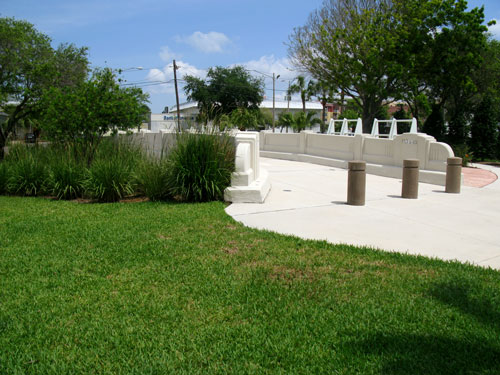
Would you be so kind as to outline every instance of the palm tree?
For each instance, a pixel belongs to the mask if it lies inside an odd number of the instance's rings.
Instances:
[[[306,77],[300,75],[295,79],[297,82],[291,85],[288,90],[288,95],[291,95],[295,93],[300,93],[303,108],[303,112],[306,113],[306,101],[310,100],[312,96],[316,95],[317,87],[317,83],[313,80],[309,80],[306,85]]]
[[[281,132],[283,131],[283,127],[286,127],[286,131],[288,134],[288,128],[291,127],[292,127],[293,130],[294,119],[292,114],[288,112],[284,112],[280,114],[278,120],[278,126],[281,126],[280,131]]]
[[[314,125],[317,124],[321,124],[321,120],[319,118],[315,117],[315,113],[310,111],[306,113],[304,112],[298,112],[293,116],[293,120],[292,127],[295,131],[299,132],[306,129],[307,127],[310,128]]]

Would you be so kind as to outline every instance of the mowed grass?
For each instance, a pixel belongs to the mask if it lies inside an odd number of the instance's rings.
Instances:
[[[34,198],[0,197],[0,374],[352,374],[500,374],[500,272],[470,266],[347,246],[337,246],[245,228],[226,215],[222,203],[191,204],[130,203],[108,204],[83,204]]]

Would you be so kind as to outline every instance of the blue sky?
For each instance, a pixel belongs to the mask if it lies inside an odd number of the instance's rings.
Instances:
[[[122,74],[128,83],[138,82],[151,96],[150,106],[153,112],[161,112],[165,106],[176,104],[173,84],[155,84],[173,79],[172,62],[174,57],[180,67],[177,75],[194,74],[203,76],[207,68],[217,65],[226,66],[241,64],[269,75],[273,73],[282,75],[277,82],[277,98],[282,97],[290,79],[297,75],[287,58],[287,48],[285,44],[294,27],[303,25],[311,11],[321,6],[323,0],[138,0],[134,1],[124,0],[42,0],[0,0],[0,15],[26,20],[34,24],[37,29],[51,36],[54,46],[66,42],[89,47],[89,56],[92,66],[118,68],[144,67],[142,70],[128,70]],[[469,0],[469,7],[485,5],[486,20],[496,19],[500,21],[500,0]],[[272,79],[265,77],[266,97],[272,98]],[[489,30],[500,39],[500,22]],[[185,100],[181,82],[180,92],[181,102]]]

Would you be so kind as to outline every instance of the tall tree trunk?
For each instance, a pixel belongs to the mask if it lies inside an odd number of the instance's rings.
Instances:
[[[372,128],[375,117],[381,106],[381,100],[376,100],[370,97],[366,98],[366,96],[363,100],[362,117],[363,129],[363,133],[371,133]]]
[[[0,160],[3,160],[5,155],[4,148],[6,146],[7,140],[10,134],[14,128],[18,120],[13,116],[17,114],[18,113],[14,113],[14,115],[10,116],[7,120],[5,128],[1,127],[0,128]]]

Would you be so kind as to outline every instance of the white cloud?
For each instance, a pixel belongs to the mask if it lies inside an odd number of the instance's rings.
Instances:
[[[275,94],[276,100],[286,100],[286,91],[288,88],[288,83],[290,82],[300,74],[298,71],[293,70],[293,66],[288,58],[277,58],[273,55],[261,56],[258,60],[254,60],[234,65],[241,65],[252,72],[250,73],[256,77],[264,78],[265,82],[265,95],[266,99],[272,99],[272,78],[273,72],[277,78],[275,82]],[[296,98],[294,95],[294,101]],[[264,73],[265,75],[259,74]]]
[[[162,60],[166,62],[170,62],[174,59],[178,59],[182,57],[179,54],[172,52],[168,46],[162,46],[159,55]]]
[[[488,30],[496,39],[500,39],[500,20],[495,20],[497,24],[489,26]]]
[[[195,31],[192,35],[188,36],[179,36],[175,37],[176,42],[186,43],[199,50],[206,53],[219,53],[223,52],[227,46],[231,45],[231,41],[225,34],[218,32],[212,31],[207,33],[203,33],[199,31]]]
[[[294,71],[290,62],[289,58],[282,58],[278,59],[273,55],[259,57],[261,58],[257,60],[253,60],[237,65],[242,65],[248,70],[261,72],[271,76],[274,72],[276,76],[280,75],[280,79],[287,80],[294,79],[298,74],[298,72]],[[259,74],[255,72],[251,72],[257,75]]]

